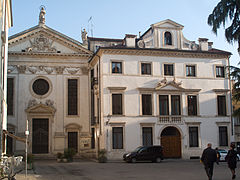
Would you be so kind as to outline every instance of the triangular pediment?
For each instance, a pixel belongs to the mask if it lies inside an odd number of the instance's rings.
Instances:
[[[183,27],[182,25],[175,22],[169,19],[163,21],[161,21],[152,25],[153,27],[166,28],[167,29],[168,28],[172,28],[183,29],[184,25]]]
[[[180,89],[171,85],[167,85],[159,89],[164,90],[178,90]]]
[[[12,36],[9,39],[9,52],[34,53],[40,53],[73,54],[80,54],[89,55],[89,56],[93,53],[90,51],[79,42],[67,36],[48,27],[44,25],[45,26],[39,26],[39,25],[22,32]]]
[[[163,80],[159,82],[155,88],[155,90],[161,90],[176,91],[184,91],[185,89],[181,87],[181,82],[178,82],[178,84],[175,80],[171,81],[168,82],[166,79],[163,79]]]
[[[56,110],[54,110],[56,109],[50,106],[48,106],[44,104],[36,104],[36,105],[29,107],[25,110],[27,113],[32,114],[45,114],[54,115]]]

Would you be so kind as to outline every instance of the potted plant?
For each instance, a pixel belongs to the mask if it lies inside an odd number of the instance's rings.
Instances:
[[[63,158],[63,154],[60,152],[58,152],[57,155],[57,162],[61,162]]]
[[[63,162],[64,160],[65,162],[64,158],[67,159],[67,162],[72,162],[73,161],[73,157],[76,153],[76,150],[72,148],[68,148],[70,149],[65,149],[64,152]]]
[[[101,149],[100,151],[99,149],[98,156],[98,162],[101,163],[106,163],[107,161],[107,156],[106,155],[107,151],[105,149]]]

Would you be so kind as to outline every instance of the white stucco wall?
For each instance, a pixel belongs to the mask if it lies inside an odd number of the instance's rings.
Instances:
[[[123,92],[123,98],[124,116],[112,116],[110,120],[112,125],[103,123],[105,130],[105,147],[108,151],[109,158],[121,158],[123,153],[131,151],[142,144],[141,129],[141,123],[153,123],[153,143],[159,146],[161,131],[167,126],[173,126],[178,128],[181,134],[182,158],[189,158],[192,156],[200,156],[207,143],[212,141],[213,147],[219,146],[219,126],[223,125],[228,127],[228,142],[232,141],[230,122],[230,102],[229,93],[226,93],[227,111],[227,116],[221,117],[217,115],[217,94],[214,89],[221,89],[230,90],[228,78],[215,78],[215,66],[220,65],[227,66],[227,59],[195,58],[168,57],[150,56],[118,55],[103,54],[101,57],[102,66],[103,107],[104,123],[108,120],[106,115],[111,114],[111,94],[108,87],[127,87]],[[174,75],[176,82],[182,82],[181,88],[190,89],[202,89],[197,93],[198,99],[198,116],[190,117],[187,114],[187,97],[188,93],[181,93],[182,114],[183,124],[161,124],[158,120],[158,97],[156,92],[153,92],[153,116],[143,117],[140,113],[141,111],[140,92],[138,88],[155,88],[160,81],[164,79],[163,70],[163,63],[174,63]],[[112,150],[112,139],[111,129],[114,125],[114,123],[123,125],[124,129],[124,149],[120,150]],[[195,125],[196,121],[198,123],[199,139],[199,147],[195,148],[189,148],[188,126]],[[140,75],[140,62],[152,62],[152,75]],[[111,74],[111,61],[117,61],[122,61],[123,70],[123,74]],[[185,73],[187,64],[192,64],[196,65],[196,77],[186,77]],[[165,77],[169,82],[175,79],[172,77]],[[106,131],[108,131],[108,135],[106,135]]]

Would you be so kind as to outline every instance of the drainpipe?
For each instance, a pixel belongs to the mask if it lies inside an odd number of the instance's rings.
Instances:
[[[231,129],[231,134],[233,137],[235,142],[234,131],[234,123],[232,115],[233,113],[232,98],[232,86],[230,77],[230,73],[228,77],[229,81],[230,95],[229,94],[230,98],[230,115]],[[229,61],[230,57],[228,57],[228,63],[229,73],[230,71],[230,59]]]
[[[99,64],[98,65],[99,70],[98,68],[98,84],[99,88],[98,103],[98,113],[99,123],[98,121],[99,125],[99,133],[97,138],[98,144],[98,152],[100,149],[100,137],[98,136],[102,135],[102,131],[101,120],[101,76],[100,78],[101,72],[100,74],[101,70],[100,57],[99,55],[95,55],[98,57]]]

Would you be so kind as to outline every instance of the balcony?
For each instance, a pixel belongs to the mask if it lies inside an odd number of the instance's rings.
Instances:
[[[182,117],[180,116],[159,116],[159,123],[162,124],[182,124],[183,122]]]

